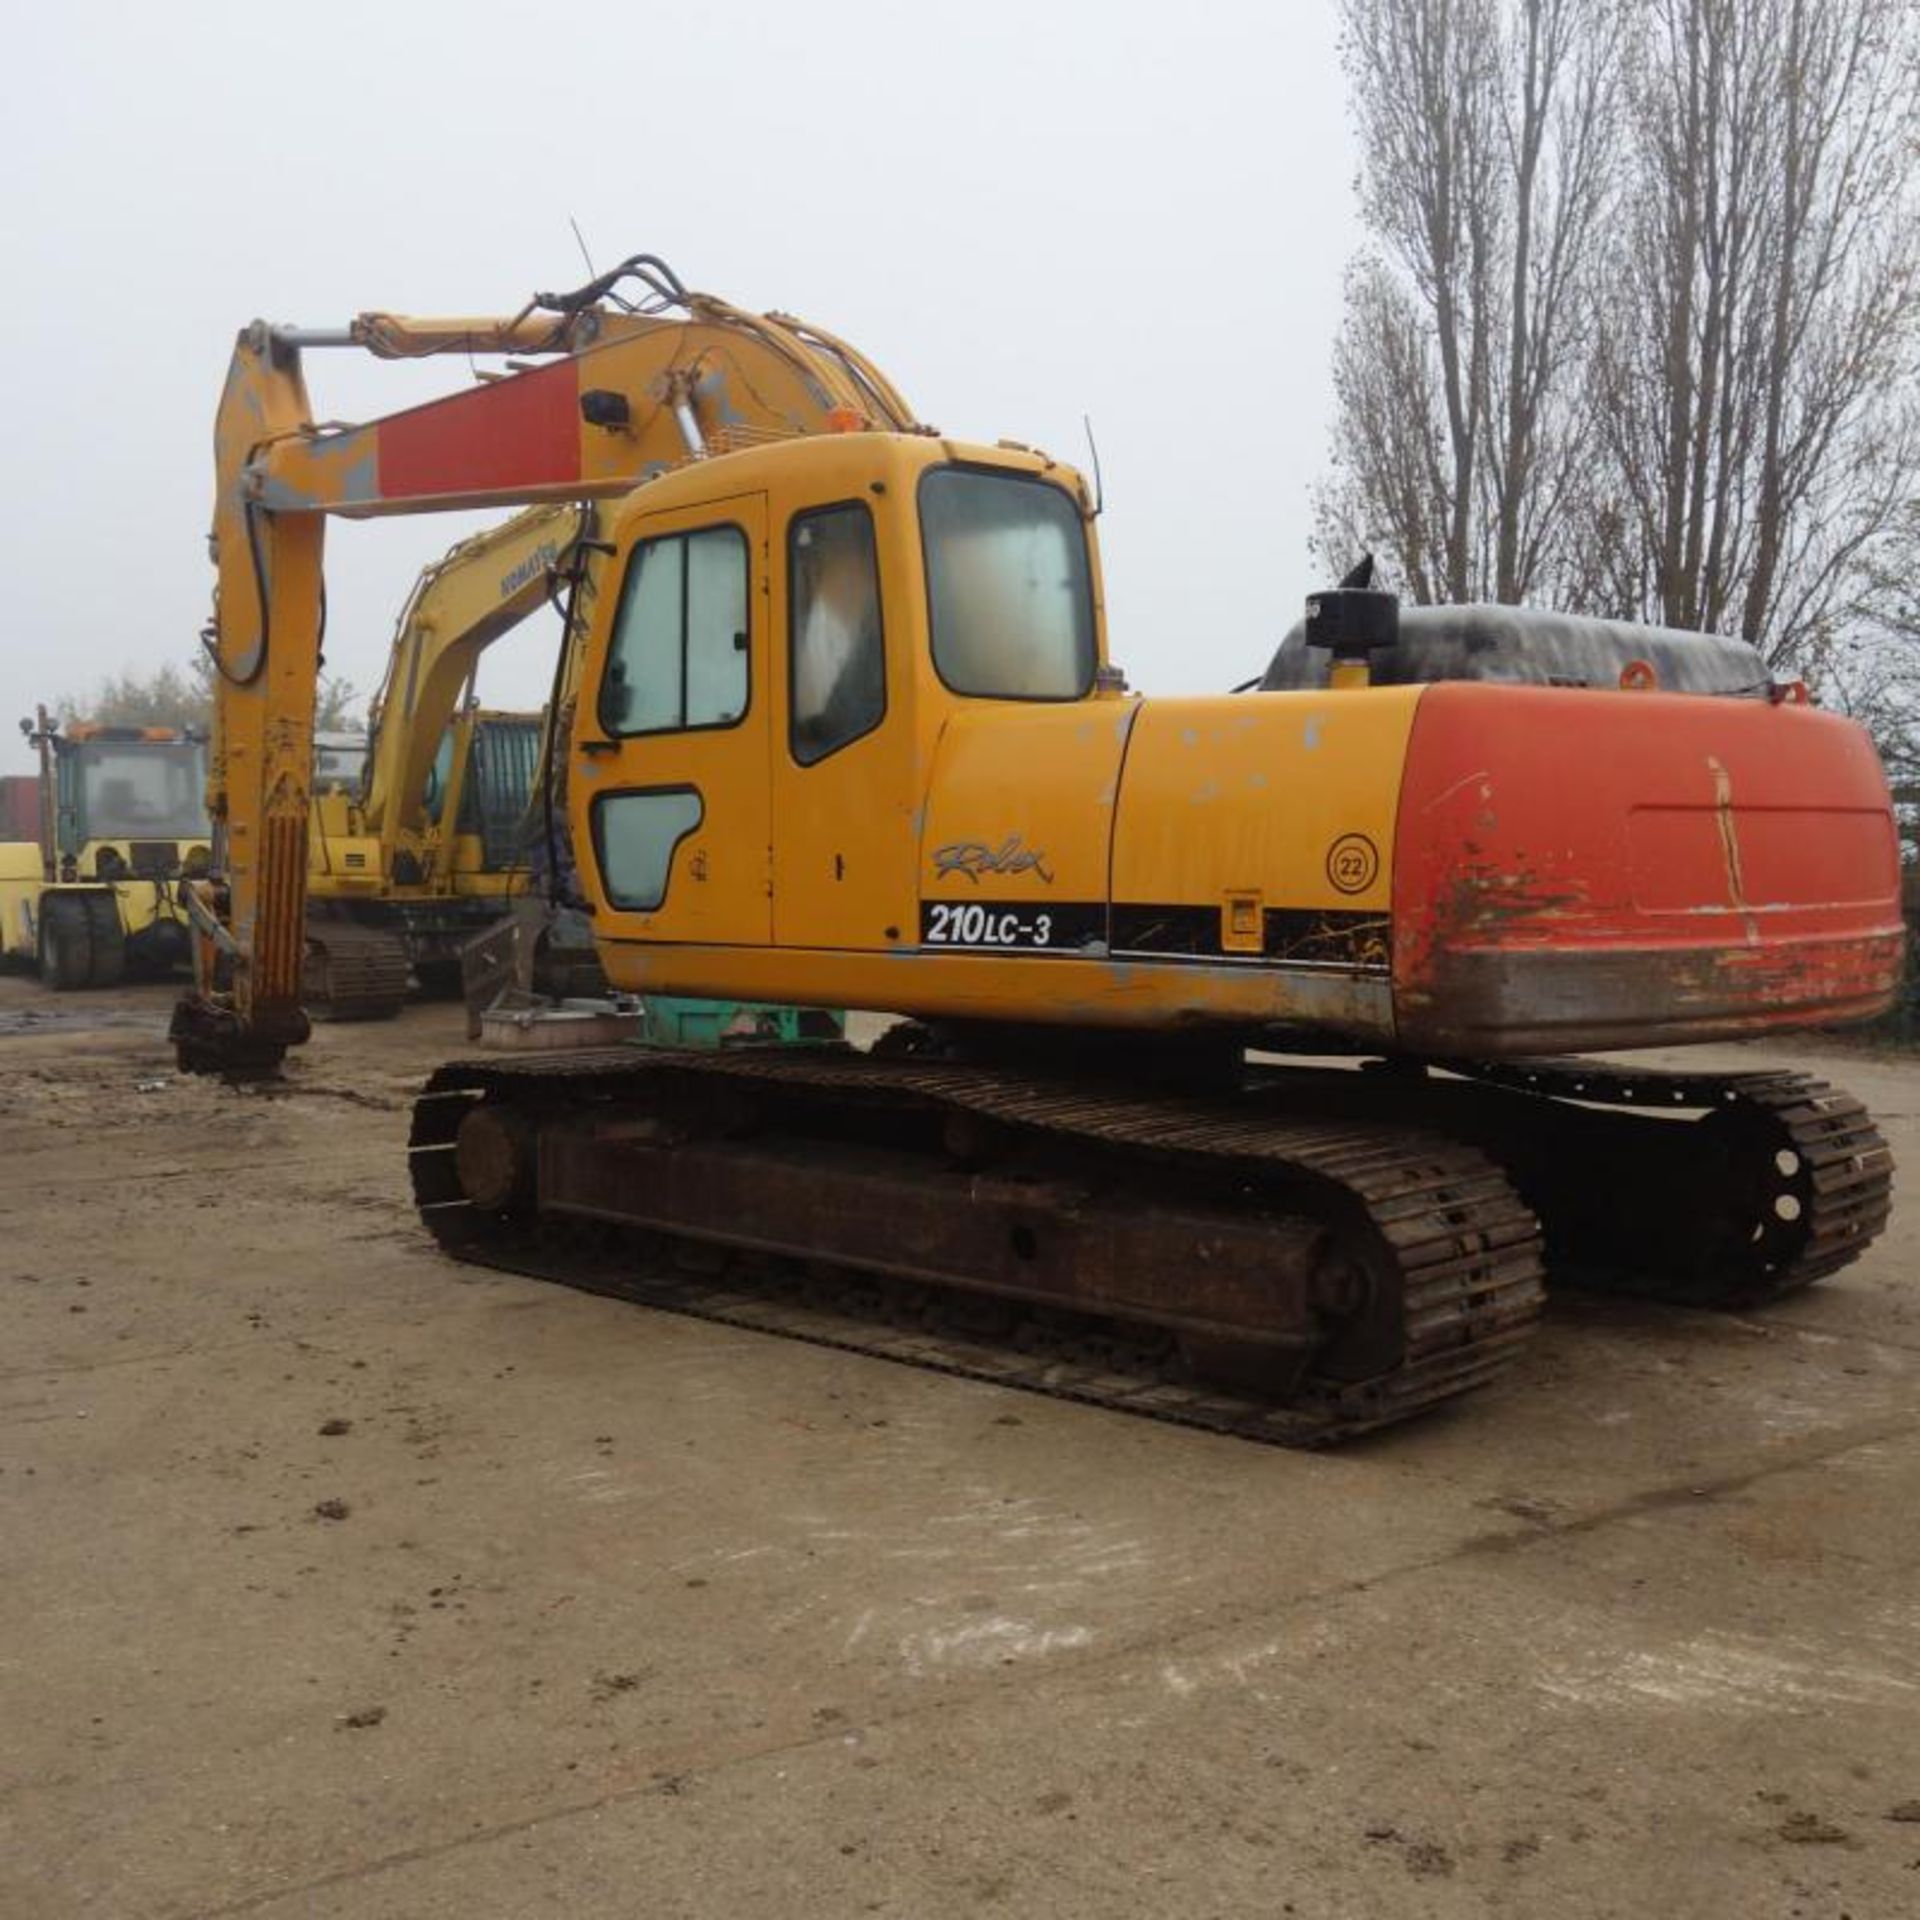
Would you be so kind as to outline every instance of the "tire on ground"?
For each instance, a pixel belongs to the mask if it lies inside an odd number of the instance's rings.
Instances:
[[[38,963],[41,980],[55,991],[72,991],[89,985],[93,962],[91,921],[81,895],[73,893],[53,893],[42,896],[38,933]]]
[[[127,969],[126,941],[116,894],[111,890],[83,895],[90,933],[90,965],[87,985],[96,988],[114,987],[124,980]]]

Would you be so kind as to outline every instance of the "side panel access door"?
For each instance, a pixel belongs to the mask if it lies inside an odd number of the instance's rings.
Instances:
[[[601,904],[595,930],[602,940],[763,946],[770,938],[769,858],[767,553],[765,495],[750,494],[641,517],[625,528],[612,574],[614,605],[599,676],[585,687],[573,731],[571,819],[589,896]]]
[[[1012,701],[972,702],[949,720],[939,739],[921,837],[918,940],[926,951],[1058,953],[1088,958],[1105,956],[1109,942],[1108,881],[1117,791],[1140,703],[1114,699],[1024,705]]]

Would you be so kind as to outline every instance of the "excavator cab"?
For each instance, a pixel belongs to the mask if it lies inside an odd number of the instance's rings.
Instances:
[[[1125,704],[1099,694],[1104,650],[1087,492],[1076,473],[1031,453],[856,432],[799,440],[755,454],[756,488],[742,491],[727,470],[693,465],[646,488],[614,526],[609,591],[590,643],[570,781],[576,846],[590,850],[588,884],[619,957],[618,984],[660,988],[670,946],[730,948],[767,998],[808,998],[782,962],[805,971],[804,950],[903,952],[920,944],[920,809],[911,802],[955,712],[983,701],[1008,715],[1100,701],[1118,716]],[[1005,945],[1049,947],[1088,930],[1070,917],[1008,929]]]

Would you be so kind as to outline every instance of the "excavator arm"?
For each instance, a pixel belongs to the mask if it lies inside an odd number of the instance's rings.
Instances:
[[[324,629],[323,555],[325,519],[620,497],[671,468],[767,441],[836,430],[923,431],[887,378],[848,345],[787,315],[758,315],[686,289],[658,262],[639,255],[572,295],[540,295],[508,319],[418,319],[371,312],[334,331],[251,325],[237,339],[215,425],[216,491],[212,546],[219,579],[209,650],[215,667],[216,723],[209,778],[216,872],[194,892],[195,991],[177,1006],[171,1030],[183,1068],[200,1071],[270,1072],[309,1029],[301,998],[315,696]],[[305,351],[354,348],[386,359],[510,352],[515,371],[439,400],[356,426],[316,423],[304,380]],[[414,793],[411,761],[390,779],[388,795]],[[653,310],[636,311],[617,290],[636,280]],[[415,748],[431,755],[427,729],[409,727]]]

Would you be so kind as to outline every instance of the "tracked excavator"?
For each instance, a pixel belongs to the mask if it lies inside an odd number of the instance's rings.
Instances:
[[[377,1019],[395,1014],[406,998],[410,974],[457,983],[461,945],[499,917],[527,880],[522,836],[542,739],[543,715],[480,709],[471,694],[483,653],[546,603],[549,574],[593,523],[591,507],[539,504],[458,543],[420,575],[400,615],[383,682],[373,704],[363,778],[350,787],[313,782],[304,996],[308,1013],[332,1019]]]
[[[410,1156],[423,1222],[449,1254],[671,1308],[1272,1441],[1325,1442],[1388,1425],[1486,1385],[1522,1351],[1549,1268],[1594,1268],[1662,1298],[1711,1304],[1775,1299],[1854,1260],[1888,1217],[1890,1157],[1858,1101],[1790,1070],[1663,1071],[1578,1056],[1775,1034],[1877,1014],[1893,996],[1903,956],[1893,816],[1867,736],[1744,662],[1749,685],[1677,692],[1629,627],[1588,634],[1580,663],[1502,678],[1445,671],[1448,649],[1403,646],[1396,601],[1358,581],[1310,599],[1298,683],[1227,697],[1132,698],[1107,656],[1093,498],[1078,472],[1022,444],[961,442],[923,425],[872,362],[823,329],[688,291],[658,259],[639,255],[577,292],[536,296],[509,319],[411,320],[374,312],[325,332],[255,324],[238,340],[217,427],[222,867],[195,896],[201,971],[172,1028],[184,1068],[270,1071],[307,1030],[299,1005],[308,747],[327,519],[550,499],[614,501],[570,750],[568,816],[605,972],[628,989],[872,1008],[904,1017],[872,1050],[647,1051],[449,1064],[417,1101]],[[360,427],[316,426],[301,367],[317,350],[514,355],[511,375]]]

